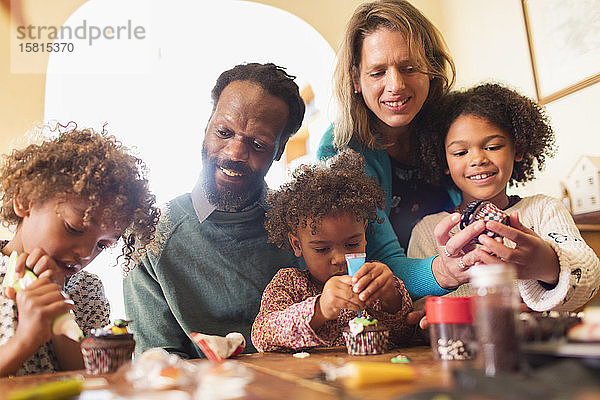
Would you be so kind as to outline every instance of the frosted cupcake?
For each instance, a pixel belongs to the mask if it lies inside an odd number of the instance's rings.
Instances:
[[[383,327],[379,326],[377,320],[368,316],[355,318],[349,321],[349,326],[342,332],[346,343],[348,354],[353,355],[365,355],[386,353],[387,349],[387,344],[389,336],[389,330]]]
[[[135,341],[132,334],[129,333],[127,327],[128,321],[116,319],[114,324],[105,327],[101,329],[92,330],[91,335],[82,341],[81,349],[87,374],[102,374],[116,371],[121,365],[132,359],[132,354],[135,347]]]

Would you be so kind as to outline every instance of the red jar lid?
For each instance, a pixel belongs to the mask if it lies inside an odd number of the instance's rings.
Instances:
[[[471,324],[473,320],[471,308],[471,297],[426,297],[425,309],[428,322],[436,324],[442,323],[451,324]]]

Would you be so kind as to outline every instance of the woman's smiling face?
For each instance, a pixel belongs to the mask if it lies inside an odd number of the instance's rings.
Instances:
[[[411,63],[407,40],[402,32],[385,28],[379,29],[365,37],[362,44],[360,66],[358,76],[354,76],[354,85],[356,90],[361,93],[367,106],[385,126],[381,125],[383,129],[405,129],[411,122],[421,109],[429,93],[430,77],[426,74],[419,71],[418,66]]]

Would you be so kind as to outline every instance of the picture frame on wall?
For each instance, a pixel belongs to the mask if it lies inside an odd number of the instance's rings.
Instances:
[[[600,81],[600,0],[521,0],[538,103],[542,105],[563,97]]]

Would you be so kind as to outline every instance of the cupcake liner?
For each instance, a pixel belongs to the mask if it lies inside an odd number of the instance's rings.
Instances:
[[[467,226],[479,220],[483,220],[484,222],[491,221],[495,221],[510,226],[510,220],[508,215],[498,207],[489,201],[476,200],[469,203],[466,207],[463,213],[463,217],[460,224],[460,228],[463,229]],[[483,233],[493,238],[498,237],[499,235],[486,229]],[[471,241],[475,244],[479,243],[476,238]]]
[[[105,346],[94,343],[89,347],[82,344],[81,350],[83,357],[85,367],[87,374],[102,374],[116,371],[120,366],[132,359],[132,355],[135,345],[135,341],[131,340],[126,343],[119,344],[109,343]]]
[[[387,344],[389,336],[389,330],[378,330],[376,331],[364,331],[354,336],[350,331],[344,331],[343,334],[346,344],[348,354],[353,355],[358,355],[381,354],[387,352]]]

